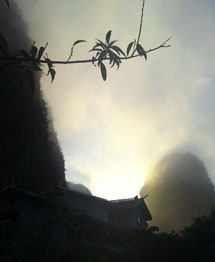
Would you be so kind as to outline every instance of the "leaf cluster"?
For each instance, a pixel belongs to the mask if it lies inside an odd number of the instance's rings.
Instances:
[[[38,71],[42,72],[40,61],[43,56],[45,59],[49,69],[48,74],[50,73],[53,81],[55,76],[55,70],[51,67],[53,67],[53,65],[50,59],[46,58],[43,55],[48,43],[43,47],[38,48],[35,46],[35,42],[34,42],[31,47],[29,52],[23,49],[17,51],[17,53],[11,57],[11,59],[7,60],[1,59],[0,62],[0,71],[1,71],[15,65],[17,66],[18,72],[17,71],[18,76],[17,78],[19,79],[22,84],[23,82],[23,78],[27,78],[29,82],[31,87],[32,93],[34,93],[35,87],[34,72]],[[0,35],[0,54],[2,57],[9,58],[8,53],[8,45],[6,40],[3,35]]]
[[[114,44],[118,41],[117,40],[111,41],[110,40],[111,35],[112,31],[108,31],[106,35],[106,42],[102,42],[102,41],[97,39],[96,43],[93,47],[89,52],[96,52],[96,55],[92,57],[92,62],[95,66],[95,62],[97,62],[97,66],[99,66],[101,70],[101,73],[103,80],[106,80],[107,76],[107,71],[103,61],[108,59],[111,68],[115,66],[116,65],[118,69],[119,67],[121,62],[120,55],[123,55],[125,58],[125,54],[121,49],[121,48]]]
[[[40,61],[48,44],[48,43],[43,47],[38,48],[35,46],[35,42],[34,42],[31,47],[29,52],[23,49],[18,51],[13,57],[16,58],[20,58],[20,60],[18,63],[18,73],[21,80],[24,76],[25,77],[27,78],[29,82],[31,87],[32,93],[34,93],[35,87],[34,72],[38,71],[42,72]],[[47,64],[50,72],[52,76],[52,82],[54,79],[54,72],[52,72],[52,65],[47,60]]]
[[[19,73],[20,77],[27,77],[31,83],[32,93],[35,89],[34,84],[34,71],[42,71],[41,66],[42,58],[43,58],[48,67],[48,71],[47,75],[51,75],[52,82],[54,81],[56,74],[54,67],[54,62],[48,57],[47,52],[45,57],[44,53],[48,44],[47,42],[46,45],[39,48],[33,43],[29,52],[23,49],[18,51],[12,58],[13,59],[12,63],[8,55],[8,45],[6,39],[0,34],[0,56],[4,57],[9,58],[6,63],[2,58],[0,64],[0,71],[12,65],[16,62],[18,62]],[[94,46],[89,52],[96,52],[96,54],[92,57],[91,61],[94,66],[100,67],[102,77],[104,81],[107,79],[107,70],[104,61],[107,60],[109,61],[110,69],[116,66],[118,70],[123,59],[128,59],[133,46],[133,51],[130,57],[134,56],[135,52],[137,52],[139,56],[143,56],[147,59],[146,53],[143,47],[138,43],[134,41],[129,44],[127,48],[126,53],[116,44],[117,40],[111,41],[111,36],[112,32],[110,29],[107,33],[104,41],[97,39]],[[86,40],[76,40],[72,46],[70,54],[65,64],[68,63],[73,55],[74,49],[75,46],[81,43],[86,42]]]
[[[134,55],[137,50],[138,55],[143,56],[147,59],[147,56],[145,51],[143,47],[138,43],[136,45],[136,41],[129,43],[126,53],[117,45],[116,44],[117,40],[110,41],[112,31],[111,30],[107,32],[104,43],[98,39],[93,47],[89,52],[96,52],[96,54],[92,57],[92,61],[93,65],[96,65],[100,67],[102,77],[104,81],[106,80],[107,76],[107,72],[106,67],[103,61],[105,60],[109,60],[110,69],[116,65],[118,70],[122,62],[122,59],[125,59],[129,57],[129,54],[133,46],[134,49],[132,54],[131,57],[134,56]]]
[[[6,39],[0,34],[0,71],[17,63],[19,69],[18,73],[22,81],[22,77],[27,77],[31,85],[32,93],[33,93],[35,89],[34,84],[34,71],[41,71],[42,73],[41,65],[45,63],[48,67],[47,75],[51,75],[51,82],[53,82],[56,76],[56,72],[54,68],[54,64],[62,64],[85,63],[92,62],[93,66],[98,66],[100,69],[101,75],[104,81],[107,79],[107,71],[105,61],[109,62],[110,69],[116,66],[118,70],[123,60],[125,60],[139,56],[144,57],[147,61],[147,53],[158,49],[162,47],[170,47],[165,45],[169,39],[165,41],[162,45],[146,52],[142,45],[139,43],[142,26],[143,10],[145,1],[143,0],[143,6],[141,14],[140,30],[139,31],[138,40],[135,40],[129,43],[125,52],[116,44],[118,40],[111,41],[111,36],[112,32],[110,29],[107,33],[104,41],[97,39],[93,47],[89,52],[95,52],[91,59],[71,61],[71,57],[73,56],[75,46],[81,43],[86,42],[86,40],[78,40],[74,42],[71,48],[70,55],[66,61],[54,61],[50,59],[46,52],[46,56],[43,55],[48,44],[47,42],[46,45],[39,48],[36,47],[34,42],[29,52],[23,49],[18,51],[14,56],[10,57],[8,55],[8,45]],[[3,0],[7,5],[9,9],[10,6],[8,0]]]

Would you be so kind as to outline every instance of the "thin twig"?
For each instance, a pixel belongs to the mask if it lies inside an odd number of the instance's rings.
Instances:
[[[145,4],[145,0],[143,0],[141,14],[140,25],[138,35],[137,41],[134,49],[132,55],[133,56],[136,51],[136,48],[139,43],[141,35],[143,22],[144,8]]]
[[[137,42],[138,45],[139,42],[142,30],[143,18],[144,12],[145,0],[143,0],[143,2],[141,14],[141,19],[139,32]]]
[[[23,58],[5,57],[1,57],[0,55],[0,60],[10,61],[23,62],[32,62],[40,64],[47,64],[47,62],[46,60],[30,59]],[[85,59],[87,60],[82,60],[64,61],[52,61],[52,64],[71,64],[86,63],[90,63],[98,61],[98,59],[93,59],[95,60],[89,59]],[[161,48],[166,48],[171,46],[165,44],[172,38],[168,38],[167,40],[160,45],[154,48],[147,50],[146,53],[152,52]],[[122,57],[118,57],[122,60],[125,60],[134,58],[140,56],[138,53],[137,55],[133,55],[126,57],[128,56]],[[109,58],[105,58],[102,60],[109,60]]]
[[[166,45],[166,44],[171,38],[170,36],[168,39],[159,46],[155,48],[151,49],[150,49],[147,51],[145,52],[148,53],[154,51],[161,48],[167,48],[171,46],[172,45]]]

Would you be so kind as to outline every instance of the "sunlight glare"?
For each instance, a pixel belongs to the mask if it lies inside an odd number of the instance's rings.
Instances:
[[[132,170],[128,170],[127,172],[123,172],[123,174],[118,174],[115,176],[111,175],[113,176],[103,178],[103,176],[95,183],[95,187],[93,191],[94,195],[110,200],[119,199],[129,198],[133,198],[138,195],[139,195],[140,187],[144,185],[144,172],[140,170],[134,170],[136,169]]]

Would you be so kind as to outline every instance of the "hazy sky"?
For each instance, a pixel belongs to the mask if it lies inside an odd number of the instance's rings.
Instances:
[[[142,57],[124,62],[119,70],[112,69],[108,70],[108,78],[105,83],[100,76],[99,69],[91,64],[85,64],[62,66],[56,66],[57,73],[55,82],[50,85],[50,78],[44,75],[42,82],[42,89],[53,114],[55,127],[66,161],[67,179],[76,182],[85,184],[95,195],[109,199],[133,197],[139,193],[139,189],[143,185],[145,176],[155,162],[166,154],[177,151],[190,151],[198,155],[205,163],[211,177],[215,182],[215,76],[215,29],[215,2],[211,0],[146,0],[144,16],[143,33],[140,41],[146,50],[157,46],[171,36],[171,48],[162,49],[149,54],[147,63]],[[142,0],[111,0],[107,1],[99,0],[16,0],[22,11],[32,39],[36,41],[36,46],[44,45],[48,40],[49,44],[47,51],[52,60],[64,60],[68,58],[72,43],[79,38],[89,41],[85,44],[80,44],[75,50],[73,59],[88,58],[92,55],[88,52],[96,38],[104,39],[107,30],[112,30],[112,37],[119,40],[119,45],[125,49],[128,43],[137,38]]]

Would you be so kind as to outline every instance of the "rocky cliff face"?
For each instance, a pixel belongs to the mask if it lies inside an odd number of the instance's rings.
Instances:
[[[168,156],[159,161],[152,171],[147,177],[145,183],[140,192],[141,197],[149,193],[149,196],[146,200],[153,219],[151,224],[158,226],[161,231],[181,230],[183,227],[191,224],[194,218],[209,214],[215,207],[215,194],[214,187],[207,173],[204,163],[199,158],[192,154],[188,153],[177,153]]]
[[[18,186],[27,188],[38,192],[46,190],[53,186],[58,181],[65,185],[64,161],[62,153],[56,138],[53,126],[49,119],[47,107],[40,89],[40,74],[35,75],[35,91],[33,95],[28,79],[24,79],[22,84],[17,77],[18,64],[6,69],[0,71],[0,121],[1,125],[0,132],[0,188],[12,183]],[[11,8],[9,10],[2,0],[0,11],[0,32],[8,41],[10,55],[12,55],[18,50],[22,49],[29,50],[32,42],[27,33],[27,27],[22,19],[21,12],[13,1],[10,1]]]

